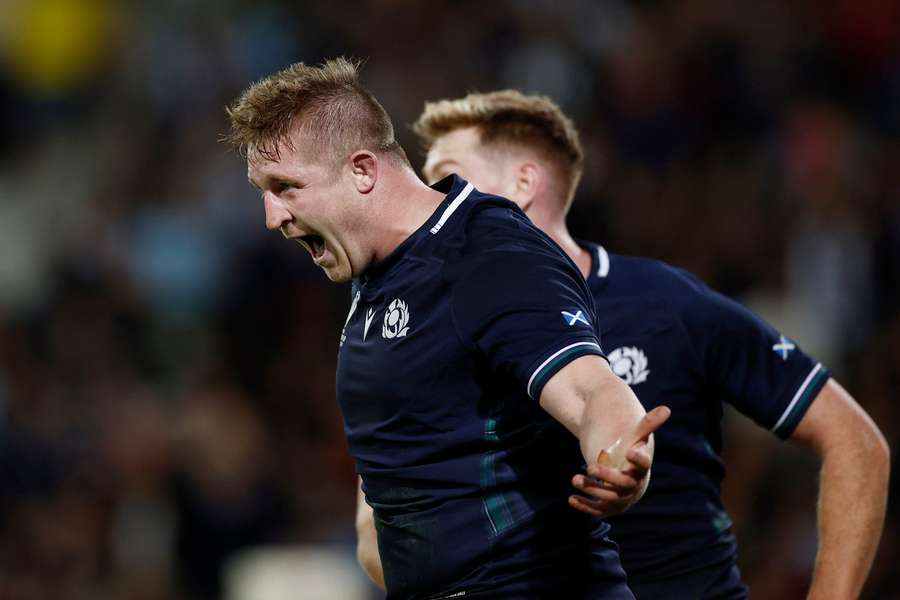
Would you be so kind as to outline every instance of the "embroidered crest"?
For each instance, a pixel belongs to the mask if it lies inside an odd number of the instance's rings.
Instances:
[[[392,339],[406,336],[409,330],[408,324],[409,320],[409,310],[407,304],[398,298],[391,301],[385,313],[382,330],[382,336],[386,339]]]
[[[629,385],[633,386],[646,381],[650,371],[648,368],[648,360],[643,351],[635,347],[621,347],[612,351],[608,356],[609,361],[613,372]]]

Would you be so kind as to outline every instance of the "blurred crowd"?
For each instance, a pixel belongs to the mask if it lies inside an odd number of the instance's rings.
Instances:
[[[218,141],[227,128],[224,108],[249,82],[295,61],[316,62],[340,54],[368,59],[362,77],[394,117],[399,138],[418,168],[423,158],[408,127],[426,100],[509,87],[551,95],[574,118],[583,136],[588,167],[570,219],[573,232],[619,253],[649,255],[692,270],[713,287],[751,306],[829,367],[880,425],[895,453],[900,444],[900,5],[896,0],[499,0],[490,3],[454,0],[327,0],[293,3],[270,0],[3,0],[0,14],[0,599],[206,600],[222,597],[222,568],[241,550],[263,544],[321,544],[353,551],[354,472],[334,397],[334,366],[340,328],[349,306],[349,287],[330,284],[300,249],[264,229],[262,202],[246,182],[245,165]],[[741,567],[755,597],[783,600],[803,597],[815,554],[816,461],[731,413],[727,416],[725,497],[741,544]],[[900,598],[898,505],[894,502],[865,598]]]

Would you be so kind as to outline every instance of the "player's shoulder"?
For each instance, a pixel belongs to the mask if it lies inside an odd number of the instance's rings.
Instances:
[[[707,294],[710,290],[697,276],[686,270],[657,259],[613,253],[609,253],[609,277],[617,288],[662,296],[670,303],[688,303],[692,300]]]
[[[550,239],[533,224],[519,207],[508,199],[483,192],[455,175],[435,185],[450,190],[448,196],[458,193],[456,197],[461,198],[453,216],[442,227],[443,245],[454,249],[458,259],[477,259],[492,251],[526,255],[536,253],[547,253],[557,257],[561,252]]]
[[[654,298],[689,329],[703,335],[708,335],[718,330],[731,328],[729,324],[738,318],[744,319],[752,313],[738,302],[712,289],[696,275],[686,270],[655,259],[622,255],[610,254],[610,273],[615,274],[614,285],[608,286],[609,296],[634,294]]]

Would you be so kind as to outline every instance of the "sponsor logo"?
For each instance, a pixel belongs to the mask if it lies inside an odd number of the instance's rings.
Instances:
[[[646,381],[650,371],[648,368],[648,360],[643,351],[635,347],[621,347],[612,351],[608,356],[611,367],[614,373],[618,376],[627,384],[633,386]]]
[[[365,341],[370,326],[373,319],[375,315],[375,308],[369,308],[365,317],[364,330],[363,341]]]
[[[360,299],[360,293],[361,292],[357,291],[352,301],[350,309],[341,332],[340,341],[339,346],[342,346],[346,339],[346,328],[347,324],[355,312],[357,308],[358,303]]]

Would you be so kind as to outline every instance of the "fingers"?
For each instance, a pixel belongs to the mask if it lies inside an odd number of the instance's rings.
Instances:
[[[577,510],[595,517],[604,517],[613,512],[607,502],[591,500],[582,496],[572,495],[568,498],[569,505]]]
[[[614,454],[619,456],[616,462],[624,462],[619,449],[625,441],[621,438],[609,448],[600,452],[597,462],[587,465],[587,475],[577,475],[573,477],[572,484],[582,495],[569,495],[568,504],[577,510],[593,516],[602,517],[620,513],[629,505],[629,499],[635,497],[651,466],[652,456],[648,443],[650,435],[659,429],[671,416],[670,408],[660,405],[644,415],[636,427],[624,457],[627,462],[627,468],[613,468],[612,463]]]
[[[671,410],[666,406],[659,406],[645,414],[637,426],[634,432],[631,444],[633,445],[641,441],[646,442],[649,438],[650,434],[654,432],[667,421],[671,414]]]
[[[589,476],[579,474],[572,477],[572,485],[582,494],[569,496],[568,504],[577,510],[596,517],[605,517],[620,513],[630,504],[630,500],[638,490],[638,481],[627,472],[623,472],[617,469],[601,465],[588,465]]]
[[[629,503],[621,499],[610,501],[572,494],[568,498],[568,504],[573,508],[589,515],[603,518],[619,514],[627,508]]]
[[[581,492],[584,498],[593,501],[613,502],[621,500],[620,492],[612,488],[603,487],[602,482],[586,482],[573,480],[573,486]]]
[[[632,464],[634,468],[628,470],[635,478],[640,479],[649,470],[652,463],[652,458],[649,447],[646,442],[641,441],[632,447],[626,454],[626,459]]]
[[[572,485],[578,490],[593,497],[610,500],[625,498],[629,497],[635,493],[639,486],[637,480],[627,474],[617,470],[600,466],[596,476],[592,474],[589,467],[589,473],[593,479],[582,475],[573,476]]]
[[[637,480],[627,472],[612,467],[596,464],[587,465],[587,472],[589,476],[595,479],[606,483],[608,487],[618,488],[624,490],[630,490],[637,487]]]

